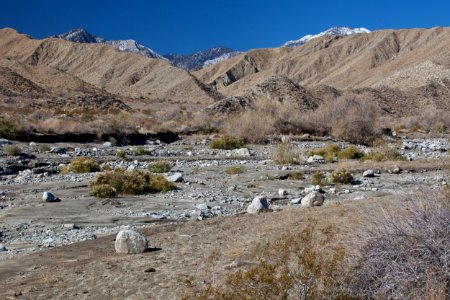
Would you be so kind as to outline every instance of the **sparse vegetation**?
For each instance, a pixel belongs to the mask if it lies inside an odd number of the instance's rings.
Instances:
[[[342,170],[336,170],[332,172],[331,177],[331,182],[337,184],[350,184],[353,179],[353,177],[350,172],[344,169],[340,169]]]
[[[242,148],[245,145],[242,140],[233,136],[232,136],[227,135],[223,137],[218,139],[213,140],[210,144],[210,148],[215,149],[231,150],[236,149]]]
[[[67,172],[78,173],[87,173],[96,172],[100,171],[100,167],[98,163],[92,159],[88,158],[78,158],[71,161],[67,169]]]
[[[150,173],[138,170],[134,170],[130,172],[120,169],[116,169],[116,170],[100,174],[90,183],[91,195],[98,197],[104,196],[109,197],[114,193],[119,194],[128,194],[137,195],[147,193],[166,192],[174,189],[176,187],[163,176]]]
[[[300,164],[301,158],[300,160],[300,155],[299,151],[295,150],[294,149],[291,143],[280,143],[278,146],[277,151],[273,154],[273,159],[276,164],[283,165],[289,165]]]
[[[126,158],[126,151],[124,150],[117,150],[116,155],[117,158],[124,159]]]
[[[300,180],[304,179],[304,173],[300,171],[295,171],[288,174],[288,179],[293,180]]]
[[[341,149],[339,145],[335,144],[331,144],[324,147],[308,151],[307,154],[309,156],[318,155],[323,156],[326,162],[333,162],[335,158],[344,159],[360,159],[365,156],[364,152],[360,150],[355,146],[350,146],[346,148]]]
[[[172,167],[171,163],[167,161],[164,160],[160,160],[153,163],[148,166],[148,170],[153,173],[165,173],[170,171]]]
[[[235,174],[240,174],[245,172],[245,168],[242,166],[229,166],[225,171],[226,173],[230,175]]]
[[[362,161],[368,160],[372,160],[380,162],[381,161],[402,161],[407,159],[403,156],[401,154],[398,150],[392,147],[386,146],[388,145],[383,145],[376,150],[366,155],[361,158]]]
[[[6,145],[5,147],[4,145],[3,151],[6,155],[13,156],[17,156],[21,154],[22,152],[21,148],[17,145]]]
[[[351,146],[341,150],[338,154],[338,158],[341,159],[360,159],[364,157],[365,155],[365,153],[357,148],[356,146]]]
[[[0,138],[10,139],[14,139],[18,137],[18,136],[22,134],[22,130],[20,126],[13,122],[9,120],[2,118],[0,118]]]
[[[38,147],[39,154],[40,153],[44,153],[48,151],[50,151],[50,147],[46,144],[40,144]]]
[[[140,156],[145,155],[147,154],[147,150],[142,146],[137,146],[132,149],[133,154],[136,156]]]
[[[324,173],[319,171],[314,173],[311,178],[311,184],[314,185],[318,185],[323,186],[328,184],[326,177]]]
[[[330,242],[336,233],[331,227],[320,230],[316,227],[317,221],[309,221],[309,225],[299,232],[286,234],[262,247],[258,251],[259,255],[257,265],[246,270],[241,270],[229,275],[223,287],[215,287],[210,285],[200,293],[196,295],[196,299],[287,299],[291,297],[298,299],[353,299],[349,285],[351,278],[351,270],[345,258],[346,254],[344,249],[338,245],[330,246]]]

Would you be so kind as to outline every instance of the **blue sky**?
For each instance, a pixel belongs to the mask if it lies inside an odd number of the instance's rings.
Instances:
[[[0,27],[11,27],[37,38],[41,38],[80,27],[107,39],[123,39],[132,38],[162,54],[173,53],[185,54],[215,46],[227,46],[239,50],[247,50],[253,48],[276,47],[288,40],[299,38],[310,33],[317,33],[334,26],[365,27],[371,30],[443,26],[450,26],[450,1],[393,1],[378,0],[368,1],[299,1],[234,0],[148,1],[131,0],[125,1],[101,1],[89,0],[69,1],[63,0],[55,1],[18,0],[2,2],[0,12]]]

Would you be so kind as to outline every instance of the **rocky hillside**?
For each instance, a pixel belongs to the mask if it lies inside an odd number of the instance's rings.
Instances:
[[[189,55],[171,54],[163,56],[170,61],[178,67],[189,71],[201,69],[205,65],[212,65],[226,59],[230,58],[241,53],[226,47],[214,47],[207,50],[195,52]]]

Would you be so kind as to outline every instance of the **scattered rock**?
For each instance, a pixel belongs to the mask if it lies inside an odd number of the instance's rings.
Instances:
[[[102,144],[104,145],[102,146],[107,147],[111,147],[114,145],[110,142],[106,142]]]
[[[400,171],[402,171],[400,167],[396,166],[395,166],[387,172],[390,172],[388,173],[394,174],[398,174],[402,172]]]
[[[60,200],[52,193],[47,191],[45,192],[44,192],[42,197],[43,201],[48,202],[57,202]]]
[[[247,207],[247,213],[252,214],[254,214],[268,210],[269,206],[267,200],[268,199],[264,196],[258,196],[253,199],[251,204]]]
[[[166,179],[170,182],[179,182],[183,181],[183,173],[179,172],[177,172],[171,175],[166,176]]]
[[[66,152],[65,148],[59,147],[52,147],[49,152],[50,153],[61,154],[65,154]]]
[[[209,209],[208,205],[205,203],[201,203],[203,204],[197,204],[195,207],[200,210],[205,210]]]
[[[30,142],[29,145],[31,147],[35,147],[38,145],[34,142]]]
[[[303,198],[295,198],[291,200],[290,203],[293,204],[300,204],[302,199]]]
[[[145,272],[148,273],[156,272],[156,269],[152,267],[150,267],[146,269]]]
[[[117,253],[135,254],[140,253],[144,253],[148,248],[148,241],[146,237],[136,231],[130,230],[124,229],[126,230],[122,230],[117,234],[115,242],[115,249]]]
[[[323,205],[324,200],[324,196],[319,192],[317,191],[313,191],[305,196],[301,201],[302,206],[307,207],[319,206]]]
[[[375,172],[372,170],[366,170],[365,172],[364,170],[363,177],[375,177]]]
[[[250,157],[250,153],[248,149],[246,148],[239,148],[241,149],[237,149],[233,150],[233,154],[236,156],[243,157]]]
[[[0,139],[0,147],[11,144],[11,142],[9,140],[5,139]]]
[[[5,246],[6,245],[0,244],[0,252],[4,252],[8,250],[7,249]]]
[[[287,191],[283,189],[279,189],[278,192],[279,196],[283,197],[284,196],[288,195],[288,192]]]
[[[319,155],[315,155],[308,157],[307,162],[310,163],[325,163],[325,161],[323,157]]]

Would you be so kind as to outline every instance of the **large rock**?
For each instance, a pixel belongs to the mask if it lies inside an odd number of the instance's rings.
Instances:
[[[372,170],[366,170],[365,172],[364,170],[363,177],[375,177],[375,172]]]
[[[314,156],[310,156],[307,160],[308,163],[325,163],[324,157],[323,157],[319,155],[312,155]]]
[[[252,214],[254,214],[268,210],[269,207],[267,199],[265,196],[258,196],[254,198],[252,202],[248,207],[247,209],[247,213]]]
[[[166,178],[169,182],[179,182],[183,181],[183,173],[179,172],[177,172],[170,175],[167,175]]]
[[[0,147],[11,144],[11,142],[9,140],[5,139],[0,139]]]
[[[47,191],[45,192],[44,192],[42,197],[43,201],[48,202],[57,202],[60,200],[52,193]]]
[[[115,245],[115,249],[117,253],[133,254],[142,253],[148,250],[148,241],[146,237],[139,233],[135,231],[131,230],[122,230],[116,235]]]
[[[305,207],[308,207],[319,206],[323,205],[324,200],[324,196],[319,192],[317,191],[313,191],[305,196],[301,201],[301,205]]]
[[[234,156],[243,157],[250,157],[250,153],[248,149],[246,148],[239,148],[241,149],[237,149],[233,150],[233,154]]]
[[[65,154],[66,152],[65,148],[59,147],[52,147],[49,152],[50,153],[61,154]]]

